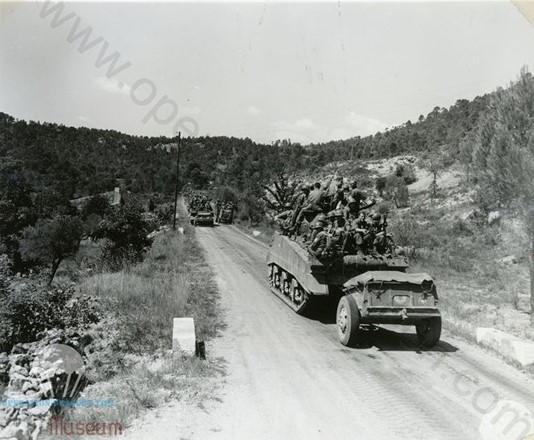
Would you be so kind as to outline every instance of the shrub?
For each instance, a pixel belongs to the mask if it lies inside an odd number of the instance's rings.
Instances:
[[[172,218],[174,210],[173,203],[164,203],[166,204],[157,205],[154,212],[158,217],[161,225],[169,222],[173,219]]]
[[[376,180],[375,186],[380,196],[381,197],[382,197],[385,189],[386,189],[387,179],[386,177],[378,177]]]
[[[101,313],[94,299],[86,295],[75,295],[74,288],[48,290],[34,284],[29,284],[18,290],[4,290],[1,294],[2,306],[0,312],[0,351],[9,350],[14,344],[34,341],[39,338],[39,333],[47,329],[58,328],[76,327],[100,320]]]
[[[125,262],[134,262],[141,261],[146,251],[150,248],[153,241],[146,236],[150,231],[150,226],[142,217],[142,208],[136,204],[128,203],[128,204],[115,207],[98,226],[92,237],[95,239],[106,239],[106,244],[104,253],[106,261],[113,267],[119,267]]]
[[[410,164],[397,164],[395,172],[395,176],[399,178],[402,178],[405,184],[408,185],[415,182],[417,180],[414,167]]]

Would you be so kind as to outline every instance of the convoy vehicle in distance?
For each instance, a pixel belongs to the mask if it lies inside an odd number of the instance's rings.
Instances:
[[[223,207],[222,209],[221,207],[221,212],[219,218],[219,223],[227,224],[231,224],[233,222],[233,218],[234,208],[232,207]]]
[[[267,261],[270,287],[273,292],[298,314],[302,314],[310,303],[317,297],[334,296],[339,298],[336,320],[339,341],[344,345],[355,346],[361,337],[361,324],[391,324],[414,325],[421,345],[431,347],[438,343],[441,335],[441,317],[438,308],[438,297],[434,280],[427,273],[407,274],[408,263],[405,257],[391,254],[379,255],[340,255],[326,261],[320,261],[309,252],[303,242],[277,233],[267,256]]]
[[[199,210],[196,214],[192,220],[192,224],[195,226],[202,225],[210,226],[214,226],[215,220],[214,214],[213,211],[205,210]]]

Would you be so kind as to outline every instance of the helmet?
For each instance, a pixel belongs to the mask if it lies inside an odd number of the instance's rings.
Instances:
[[[327,218],[327,217],[324,213],[321,213],[317,215],[315,219],[315,222],[320,222],[318,221],[325,222]]]
[[[352,203],[353,204],[357,203],[356,199],[351,196],[350,198],[349,196],[348,202],[349,207]]]
[[[381,215],[377,213],[376,213],[372,216],[372,220],[375,221],[380,221],[381,219]]]

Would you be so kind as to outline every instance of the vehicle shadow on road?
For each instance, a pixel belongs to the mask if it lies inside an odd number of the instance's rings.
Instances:
[[[379,326],[374,326],[362,325],[361,330],[361,342],[354,348],[362,350],[374,347],[381,351],[400,351],[427,352],[429,351],[450,353],[458,351],[457,347],[443,340],[442,340],[434,347],[424,347],[420,345],[414,326],[406,327],[406,330],[413,330],[413,332],[397,331]],[[329,300],[325,298],[310,305],[304,316],[307,319],[318,321],[327,325],[336,324],[337,300]]]
[[[420,343],[414,329],[414,333],[399,332],[381,327],[375,326],[361,326],[361,341],[356,347],[356,349],[368,349],[374,347],[381,351],[412,351],[420,353],[425,352],[442,352],[449,353],[458,351],[460,349],[442,339],[435,347],[423,347]]]

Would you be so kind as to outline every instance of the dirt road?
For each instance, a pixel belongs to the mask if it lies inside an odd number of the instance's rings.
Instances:
[[[295,314],[268,290],[266,281],[265,248],[226,225],[215,228],[197,228],[197,234],[207,253],[208,261],[217,274],[228,326],[223,336],[213,343],[216,355],[222,355],[228,362],[229,375],[222,393],[222,402],[213,404],[199,415],[177,417],[173,428],[160,430],[161,438],[253,440],[372,439],[482,439],[523,439],[533,421],[527,417],[527,408],[534,409],[534,382],[510,366],[477,348],[457,340],[445,334],[437,348],[419,352],[413,327],[399,327],[369,331],[362,347],[355,349],[344,348],[337,339],[334,315],[305,318]],[[160,420],[173,416],[171,407]]]

